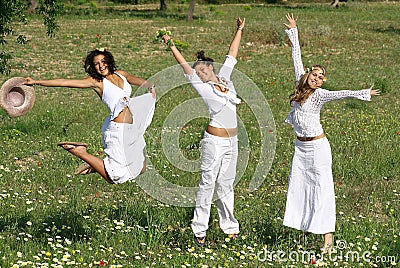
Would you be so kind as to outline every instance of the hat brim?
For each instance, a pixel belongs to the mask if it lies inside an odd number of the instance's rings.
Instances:
[[[33,86],[24,85],[25,78],[21,77],[15,77],[6,81],[2,86],[0,90],[0,106],[6,111],[9,116],[14,117],[22,116],[31,110],[34,104],[35,100],[35,94]]]

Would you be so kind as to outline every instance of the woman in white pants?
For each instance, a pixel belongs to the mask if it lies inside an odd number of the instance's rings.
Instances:
[[[214,72],[213,59],[205,57],[203,50],[197,53],[197,61],[193,66],[189,65],[174,44],[172,39],[167,35],[163,36],[163,40],[170,48],[176,60],[182,67],[186,77],[208,106],[210,117],[210,122],[205,132],[202,142],[202,162],[201,166],[202,174],[197,194],[192,226],[195,242],[199,246],[205,245],[205,240],[210,214],[212,200],[215,187],[217,195],[217,207],[220,220],[220,226],[224,233],[236,238],[239,231],[239,224],[234,215],[234,192],[233,185],[235,180],[238,151],[236,105],[241,102],[236,96],[236,92],[233,84],[229,79],[235,65],[245,20],[236,19],[237,29],[224,63],[217,74]]]
[[[293,15],[288,14],[286,17],[288,21],[286,33],[292,44],[292,56],[296,79],[296,87],[291,99],[291,110],[285,121],[294,127],[294,132],[297,137],[289,181],[285,215],[283,225],[296,229],[324,235],[324,252],[330,252],[333,240],[332,235],[335,230],[336,217],[335,212],[335,200],[332,170],[332,163],[331,148],[320,123],[320,112],[324,104],[330,101],[351,97],[366,101],[370,100],[371,96],[379,95],[379,90],[368,89],[351,91],[352,90],[330,91],[321,88],[325,80],[326,72],[324,67],[320,65],[315,65],[305,72],[302,62],[296,21]]]

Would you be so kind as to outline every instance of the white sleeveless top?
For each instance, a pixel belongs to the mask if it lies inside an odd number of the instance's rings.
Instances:
[[[112,120],[117,117],[122,110],[129,104],[130,95],[132,94],[132,88],[131,86],[125,77],[115,72],[118,76],[122,78],[124,82],[122,89],[105,78],[103,78],[103,90],[102,99],[103,103],[107,106],[110,112],[110,116],[109,120]]]

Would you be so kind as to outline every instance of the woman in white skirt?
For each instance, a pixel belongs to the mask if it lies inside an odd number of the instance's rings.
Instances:
[[[293,15],[287,14],[286,32],[292,44],[292,56],[296,79],[296,87],[291,99],[291,110],[285,121],[293,126],[295,135],[297,136],[291,170],[289,178],[289,184],[283,225],[307,232],[324,235],[324,252],[331,252],[336,219],[334,186],[333,182],[331,148],[320,123],[320,112],[324,104],[330,101],[351,97],[366,101],[370,100],[371,96],[379,95],[380,91],[370,89],[351,91],[352,90],[330,91],[321,88],[325,80],[326,70],[322,65],[315,65],[309,70],[305,71],[302,63],[296,20]]]
[[[76,80],[70,79],[35,80],[30,77],[26,78],[26,85],[39,85],[49,87],[92,88],[109,109],[110,116],[106,118],[102,128],[102,140],[106,157],[102,159],[90,154],[86,150],[87,144],[80,142],[61,142],[57,144],[88,164],[75,173],[82,174],[97,172],[108,182],[112,184],[119,184],[134,178],[145,171],[146,167],[144,154],[145,142],[143,136],[153,117],[155,105],[155,90],[154,85],[144,79],[132,75],[122,70],[118,70],[113,55],[105,49],[96,49],[87,53],[84,65],[88,77]],[[142,86],[148,88],[148,93],[131,99],[132,89],[131,85]]]
[[[237,98],[234,85],[230,79],[231,74],[235,65],[245,20],[237,18],[237,30],[231,43],[224,63],[217,74],[214,72],[213,59],[204,56],[204,50],[197,53],[197,61],[193,66],[189,65],[174,44],[172,39],[167,35],[163,36],[163,40],[168,44],[176,60],[182,67],[186,77],[208,107],[210,116],[210,122],[204,134],[202,142],[202,160],[201,167],[202,173],[196,198],[196,205],[191,226],[194,234],[194,241],[199,246],[204,246],[210,215],[211,205],[215,187],[217,196],[216,202],[220,221],[220,226],[224,233],[235,239],[239,231],[239,224],[234,215],[234,192],[233,185],[235,180],[238,151],[236,106],[241,100]]]

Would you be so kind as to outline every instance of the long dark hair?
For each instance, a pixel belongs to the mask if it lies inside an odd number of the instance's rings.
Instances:
[[[211,58],[205,56],[205,52],[202,50],[198,52],[197,51],[196,58],[197,56],[197,61],[193,64],[193,68],[194,68],[199,64],[206,64],[207,66],[212,65],[213,65],[214,60]]]
[[[94,63],[94,57],[98,56],[99,55],[104,55],[105,62],[108,66],[110,73],[114,73],[117,69],[113,55],[108,51],[104,49],[104,50],[95,49],[95,50],[88,52],[84,64],[84,68],[87,74],[91,77],[99,81],[103,79],[102,75],[101,75],[96,71]]]
[[[325,77],[326,73],[326,69],[321,65],[314,65],[302,76],[295,88],[294,93],[290,95],[291,99],[290,98],[290,103],[294,102],[298,102],[301,105],[306,101],[311,94],[315,92],[315,89],[310,88],[307,82],[309,76],[312,70],[317,69],[315,68],[322,70]]]

